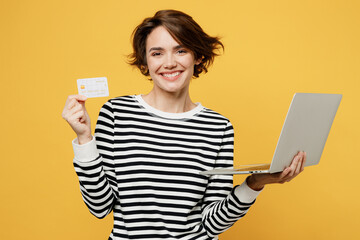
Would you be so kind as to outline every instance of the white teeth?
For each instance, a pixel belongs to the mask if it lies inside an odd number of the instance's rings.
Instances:
[[[163,76],[166,77],[174,77],[179,75],[181,73],[179,72],[173,72],[175,73],[168,74],[164,73]]]

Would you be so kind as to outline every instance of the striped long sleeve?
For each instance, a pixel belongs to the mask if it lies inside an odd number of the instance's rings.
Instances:
[[[221,233],[230,227],[239,219],[244,216],[254,201],[248,202],[241,202],[235,192],[235,188],[233,188],[233,180],[232,175],[213,175],[209,178],[209,182],[205,194],[204,199],[203,222],[205,228],[210,236],[215,236]],[[219,152],[215,161],[215,168],[229,168],[233,167],[233,157],[234,135],[233,127],[230,122],[228,122],[225,129],[223,138]]]
[[[100,219],[110,212],[114,211],[114,227],[109,239],[166,239],[170,240],[181,239],[207,240],[216,239],[218,234],[224,231],[245,214],[253,203],[258,193],[252,190],[244,183],[233,188],[232,176],[224,175],[204,176],[199,172],[221,167],[232,167],[233,159],[234,132],[230,121],[221,115],[198,104],[196,108],[184,113],[166,113],[153,108],[146,103],[140,95],[130,95],[112,99],[105,103],[100,112],[95,131],[95,139],[84,145],[73,144],[75,156],[74,161],[75,170],[79,178],[81,194],[91,213]]]
[[[97,146],[95,146],[95,141],[90,142],[84,146],[73,144],[75,153],[74,164],[75,170],[79,178],[80,188],[84,201],[92,214],[98,218],[103,218],[109,214],[112,211],[118,196],[117,185],[115,174],[115,170],[113,158],[114,156],[114,146],[113,139],[107,136],[114,136],[114,119],[111,104],[109,103],[103,106],[99,114],[98,123],[102,125],[102,128],[96,128],[95,134]]]

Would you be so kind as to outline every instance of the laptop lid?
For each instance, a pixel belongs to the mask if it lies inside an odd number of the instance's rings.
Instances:
[[[287,114],[273,157],[270,167],[266,164],[247,165],[230,169],[217,169],[201,172],[201,174],[209,175],[216,174],[238,174],[261,173],[268,172],[273,173],[283,171],[286,167],[290,165],[293,158],[299,151],[304,151],[308,154],[305,166],[315,165],[319,163],[324,147],[339,105],[342,98],[342,94],[328,94],[306,93],[296,93],[294,95]]]
[[[318,164],[320,160],[327,138],[339,105],[342,98],[342,94],[327,94],[305,93],[296,93],[293,98],[286,117],[276,148],[270,168],[270,173],[281,172],[285,167],[289,166],[293,158],[297,153],[299,151],[305,151],[307,154],[307,158],[305,166],[309,166]]]

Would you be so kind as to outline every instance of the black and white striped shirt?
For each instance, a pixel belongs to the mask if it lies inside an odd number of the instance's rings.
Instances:
[[[139,94],[114,98],[105,103],[100,112],[95,131],[95,139],[83,145],[73,144],[75,156],[74,165],[79,179],[82,196],[91,213],[100,219],[114,211],[114,227],[109,239],[197,239],[217,239],[217,235],[229,228],[232,224],[245,215],[249,208],[253,204],[258,193],[252,190],[244,183],[233,188],[232,175],[215,175],[210,177],[199,174],[199,172],[221,167],[233,167],[233,152],[234,130],[228,119],[198,103],[197,107],[185,113],[169,113],[160,111],[147,104]]]

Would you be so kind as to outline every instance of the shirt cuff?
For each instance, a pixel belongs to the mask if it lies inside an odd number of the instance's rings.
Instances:
[[[76,137],[72,142],[72,144],[74,152],[74,159],[75,161],[84,162],[89,162],[94,160],[99,156],[99,152],[97,148],[95,138],[93,137],[91,141],[84,144],[79,145],[78,143],[78,139]]]
[[[246,203],[250,203],[254,201],[260,193],[263,190],[257,191],[256,191],[252,189],[247,185],[246,180],[242,183],[242,184],[236,187],[234,192],[235,196],[239,199],[239,201]]]

